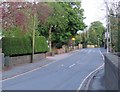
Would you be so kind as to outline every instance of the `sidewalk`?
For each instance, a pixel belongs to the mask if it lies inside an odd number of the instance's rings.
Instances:
[[[44,66],[49,64],[55,61],[60,60],[69,56],[74,52],[69,52],[71,53],[66,53],[53,56],[49,56],[44,59],[40,61],[36,61],[32,63],[28,63],[17,66],[15,66],[11,68],[8,70],[3,70],[2,73],[2,78],[3,80],[9,78],[22,74],[33,70]]]
[[[105,85],[104,81],[105,83],[104,76],[104,68],[101,70],[95,75],[91,81],[89,88],[89,90],[93,90],[97,90],[97,92],[101,91],[99,90],[105,91]],[[93,91],[89,91],[91,92]]]

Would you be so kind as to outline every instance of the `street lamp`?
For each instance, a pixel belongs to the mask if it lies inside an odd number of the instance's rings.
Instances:
[[[34,60],[34,56],[35,44],[35,30],[36,24],[35,20],[36,16],[36,11],[35,4],[36,4],[35,0],[34,1],[32,4],[33,4],[33,8],[35,12],[33,12],[33,28],[32,41],[32,57],[31,62],[32,64]]]

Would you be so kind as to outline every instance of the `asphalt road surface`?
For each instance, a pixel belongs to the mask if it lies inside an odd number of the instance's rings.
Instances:
[[[82,82],[90,72],[91,72],[97,68],[101,65],[104,63],[102,62],[104,62],[99,48],[90,48],[88,49],[84,49],[78,50],[72,54],[70,56],[60,60],[56,61],[53,63],[47,66],[37,70],[18,77],[7,80],[2,82],[2,89],[5,90],[77,90]]]

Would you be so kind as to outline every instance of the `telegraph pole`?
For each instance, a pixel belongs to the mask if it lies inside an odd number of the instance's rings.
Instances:
[[[107,44],[107,53],[109,53],[109,35],[110,37],[109,32],[109,25],[110,27],[109,22],[109,15],[108,17],[109,7],[107,6],[107,2],[104,0],[104,1],[106,5],[106,26],[107,30],[106,34],[106,38],[107,42],[106,40]]]

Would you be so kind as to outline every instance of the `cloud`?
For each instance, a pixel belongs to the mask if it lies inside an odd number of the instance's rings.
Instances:
[[[90,25],[90,23],[94,21],[99,21],[97,20],[102,21],[104,22],[103,19],[105,16],[105,11],[100,10],[103,8],[105,8],[104,4],[104,0],[88,0],[90,1],[86,0],[82,0],[82,7],[85,11],[84,14],[86,18],[84,22],[88,25]]]

